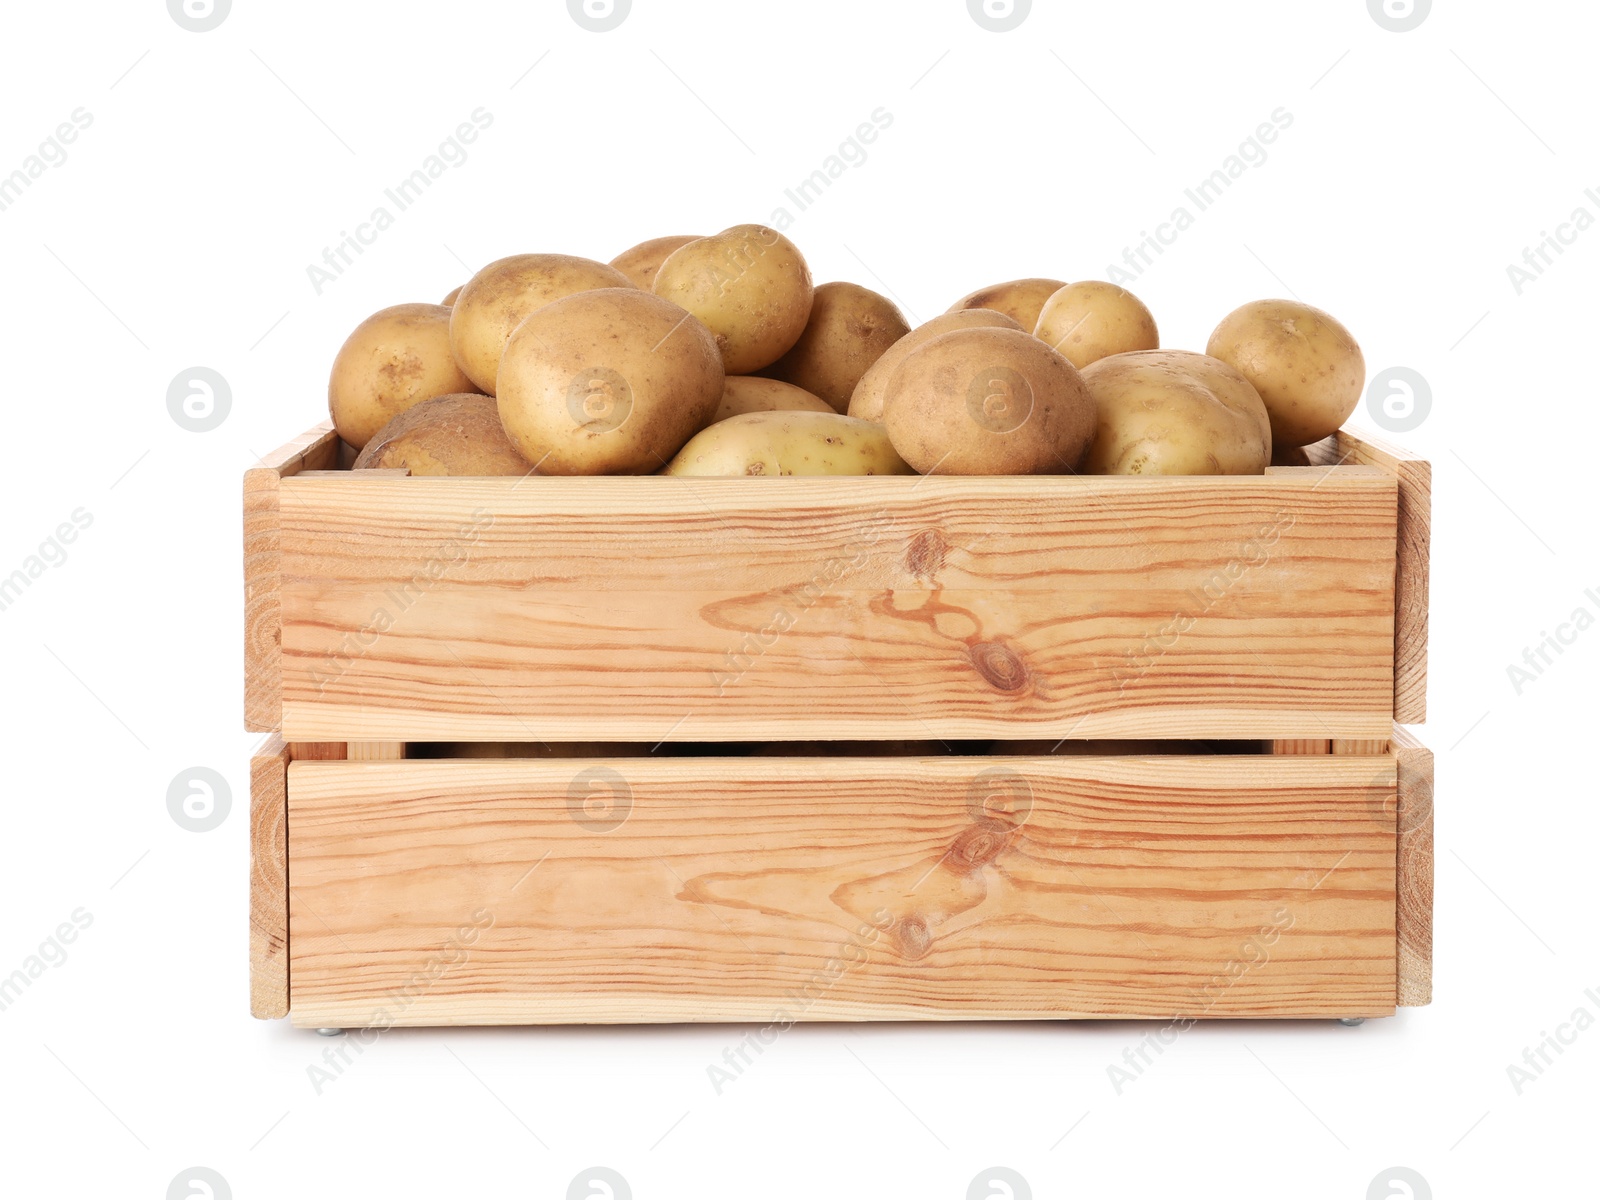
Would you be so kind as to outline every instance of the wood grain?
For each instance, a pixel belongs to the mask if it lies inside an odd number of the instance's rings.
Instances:
[[[1327,752],[1338,755],[1374,756],[1389,753],[1389,738],[1378,739],[1332,739]]]
[[[264,457],[259,465],[245,472],[243,490],[243,550],[245,617],[244,633],[245,729],[264,733],[281,728],[281,675],[279,657],[281,623],[279,597],[278,497],[281,480],[305,470],[322,470],[337,467],[341,443],[328,420]]]
[[[406,757],[404,742],[398,741],[347,742],[345,758],[355,761],[385,761],[400,760]]]
[[[289,767],[293,1021],[304,1026],[1083,1017],[1380,1016],[1396,1001],[1394,823],[1372,818],[1386,778],[1369,758],[1258,756],[1104,758],[449,760],[359,763],[295,762]],[[1396,775],[1387,759],[1390,813]]]
[[[1274,739],[1269,744],[1269,753],[1279,755],[1302,755],[1329,754],[1331,750],[1330,739]]]
[[[390,468],[362,468],[359,474],[351,474],[348,466],[341,469],[336,468],[316,471],[304,470],[297,473],[299,477],[307,478],[326,477],[330,476],[356,482],[367,479],[382,477],[399,478],[407,477],[411,474],[408,467]]]
[[[251,759],[250,844],[250,933],[249,940],[251,1012],[256,1018],[281,1018],[289,1013],[289,931],[288,908],[287,768],[291,757],[281,738],[274,734],[265,740]]]
[[[281,484],[283,731],[302,740],[709,740],[1081,737],[1273,738],[1387,737],[1393,700],[1395,478],[1373,467],[1256,476],[1165,479],[1094,477],[659,480],[655,478],[397,479],[286,478]]]
[[[1358,464],[1384,469],[1396,478],[1399,491],[1395,597],[1396,607],[1394,720],[1401,724],[1425,723],[1429,616],[1429,589],[1431,526],[1431,462],[1363,431],[1348,428],[1307,450],[1313,462],[1321,465]]]
[[[1432,982],[1434,862],[1434,755],[1409,731],[1396,726],[1393,739],[1397,765],[1397,1004],[1404,1006],[1422,1006],[1432,1003]]]
[[[288,746],[292,760],[344,760],[348,758],[347,742],[289,742]]]

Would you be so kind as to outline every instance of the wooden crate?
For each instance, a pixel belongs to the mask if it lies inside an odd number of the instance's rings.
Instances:
[[[314,1027],[615,1022],[1071,1018],[1373,1017],[1430,1000],[1432,757],[1402,730],[1360,753],[880,757],[646,757],[593,759],[328,760],[343,747],[287,747],[275,736],[255,760],[252,979],[255,1014]]]
[[[355,472],[325,426],[272,454],[245,479],[246,726],[272,735],[252,767],[252,1011],[314,1027],[579,1022],[1125,1017],[1374,1016],[1431,998],[1431,756],[1399,726],[1425,718],[1429,464],[1347,431],[1310,450],[1314,465],[1245,478],[413,479],[396,472]],[[747,756],[747,742],[990,739],[1228,739],[1266,752],[1063,755]],[[423,742],[640,742],[658,753],[551,759],[407,756]],[[608,828],[584,804],[623,795],[627,819]],[[691,754],[684,743],[730,742],[728,754]]]
[[[1320,463],[1251,477],[803,478],[771,480],[619,478],[437,479],[338,470],[338,439],[321,427],[246,473],[246,726],[294,740],[708,740],[1053,737],[1386,739],[1392,722],[1417,723],[1425,714],[1428,464],[1372,440],[1343,433],[1314,449]]]

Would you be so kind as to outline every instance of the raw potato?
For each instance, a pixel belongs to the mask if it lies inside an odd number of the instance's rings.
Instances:
[[[1114,354],[1159,348],[1157,324],[1148,308],[1132,293],[1115,284],[1099,281],[1085,281],[1066,285],[1051,295],[1041,311],[1034,333],[1081,370],[1094,361]]]
[[[1307,466],[1312,465],[1309,457],[1304,447],[1299,446],[1285,447],[1274,445],[1270,460],[1270,466]]]
[[[960,309],[937,317],[912,330],[893,344],[863,375],[852,392],[847,415],[867,420],[881,421],[884,396],[893,373],[913,350],[937,336],[958,329],[980,327],[995,327],[1022,330],[1022,326],[1013,318],[992,309]]]
[[[954,312],[965,309],[992,309],[1010,316],[1026,331],[1032,331],[1037,324],[1042,307],[1051,295],[1066,285],[1065,281],[1043,278],[1026,278],[995,284],[973,291],[954,303],[946,312]]]
[[[1310,445],[1340,429],[1360,401],[1365,381],[1365,358],[1349,330],[1326,312],[1292,300],[1263,300],[1245,304],[1225,317],[1210,337],[1206,353],[1232,365],[1252,383],[1267,408],[1275,444],[1285,447]]]
[[[531,312],[563,297],[593,289],[631,287],[631,281],[617,269],[588,259],[560,254],[523,254],[500,259],[483,268],[463,286],[450,317],[450,344],[456,360],[478,390],[494,395],[499,361],[510,335]]]
[[[1153,350],[1111,356],[1091,364],[1081,373],[1098,409],[1098,429],[1082,470],[1090,474],[1196,475],[1263,474],[1271,455],[1271,435],[1266,408],[1248,380],[1225,362],[1189,351]]]
[[[451,309],[441,305],[407,303],[380,310],[357,326],[336,355],[329,380],[329,411],[341,440],[359,450],[394,417],[418,402],[441,395],[474,391],[473,382],[462,373],[451,354],[449,327]]]
[[[808,411],[830,413],[836,411],[827,402],[797,386],[779,380],[756,376],[728,376],[725,381],[723,396],[718,408],[707,425],[713,424],[744,413],[775,411]]]
[[[663,263],[655,279],[654,293],[695,314],[712,332],[722,355],[727,374],[751,374],[773,363],[793,347],[805,329],[812,306],[813,288],[809,269],[797,248],[785,236],[763,225],[736,225],[714,236],[698,239],[673,252]]]
[[[815,288],[809,320],[795,345],[763,373],[794,384],[826,400],[836,412],[845,413],[860,378],[893,344],[911,331],[899,308],[882,295],[853,283],[831,282]]]
[[[668,256],[686,244],[699,239],[702,235],[675,235],[651,239],[634,246],[620,254],[609,265],[624,273],[635,286],[647,291],[652,290],[654,281],[660,267]]]
[[[914,349],[895,372],[886,391],[883,422],[896,451],[922,474],[1011,475],[1073,472],[1095,432],[1095,407],[1083,381],[1071,363],[1030,334],[1005,328],[977,327],[942,334]]]
[[[418,403],[394,418],[370,440],[353,464],[353,469],[407,467],[413,476],[468,476],[527,475],[532,468],[516,451],[502,429],[495,399],[475,392],[434,397]]]
[[[715,341],[702,323],[668,301],[630,286],[577,293],[536,310],[511,335],[500,368],[499,414],[506,433],[522,455],[544,475],[646,473],[658,470],[713,414],[723,394],[724,376]]]
[[[464,285],[459,285],[447,294],[440,303],[445,306],[453,306],[463,289]]]
[[[913,471],[895,452],[882,426],[833,412],[750,412],[709,426],[688,442],[662,473],[675,476],[716,476],[912,475]]]

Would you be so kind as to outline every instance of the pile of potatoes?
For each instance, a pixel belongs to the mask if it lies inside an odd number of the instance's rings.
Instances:
[[[359,468],[407,468],[413,476],[658,474],[682,476],[1136,474],[1261,474],[1270,463],[1304,463],[1303,449],[1337,430],[1357,405],[1366,379],[1363,356],[1351,334],[1328,314],[1299,302],[1263,299],[1235,309],[1213,331],[1204,353],[1161,348],[1156,321],[1136,295],[1113,283],[1030,278],[979,289],[914,330],[890,299],[850,282],[816,284],[796,245],[772,228],[744,224],[707,237],[657,237],[605,263],[562,254],[521,254],[491,262],[438,305],[409,303],[381,310],[357,327],[336,356],[329,385],[330,415]]]

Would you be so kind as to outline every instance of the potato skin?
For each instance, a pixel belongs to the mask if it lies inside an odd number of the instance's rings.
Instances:
[[[448,293],[440,303],[444,306],[453,307],[462,290],[465,285],[459,285]]]
[[[558,254],[522,254],[500,259],[485,266],[463,286],[450,315],[450,344],[457,363],[478,390],[494,395],[499,362],[509,336],[531,312],[558,299],[587,290],[633,286],[625,274],[612,267],[585,258]]]
[[[913,350],[941,334],[964,328],[992,327],[1022,330],[1022,326],[1012,317],[992,309],[974,308],[956,310],[936,317],[909,331],[884,352],[862,376],[851,395],[847,415],[867,420],[881,421],[884,396],[893,373]]]
[[[707,425],[749,412],[792,411],[835,412],[834,408],[825,401],[800,387],[780,380],[757,376],[727,376],[721,401]]]
[[[360,451],[390,420],[413,405],[434,396],[474,391],[473,382],[459,369],[451,353],[449,335],[450,309],[441,305],[410,303],[384,308],[361,322],[345,341],[334,360],[329,379],[329,411],[341,439]]]
[[[1032,331],[1037,324],[1041,309],[1050,296],[1066,285],[1066,281],[1036,277],[1002,282],[977,289],[956,301],[946,312],[982,308],[1002,312],[1018,322],[1025,331]]]
[[[661,474],[665,475],[722,477],[739,476],[906,475],[914,472],[896,453],[881,426],[833,412],[777,411],[748,413],[711,425],[689,441]]]
[[[747,224],[732,227],[715,235],[690,242],[669,255],[656,275],[653,293],[695,314],[714,334],[728,374],[751,374],[775,362],[796,343],[806,326],[812,306],[813,288],[809,267],[794,244],[777,231],[761,225]]]
[[[925,474],[1014,475],[1073,472],[1095,432],[1095,406],[1083,382],[1070,362],[1027,332],[981,326],[941,334],[912,351],[891,377],[885,399],[883,423],[896,450],[913,468]]]
[[[1084,281],[1066,285],[1050,296],[1041,311],[1033,333],[1081,369],[1095,361],[1114,354],[1159,348],[1158,326],[1148,308],[1130,291],[1104,281]]]
[[[849,282],[831,282],[816,286],[808,322],[793,348],[764,370],[765,375],[795,384],[828,402],[836,412],[845,413],[860,378],[894,343],[911,331],[900,309],[887,298],[867,288]]]
[[[355,460],[352,469],[407,467],[413,476],[474,476],[525,475],[533,472],[530,464],[518,454],[502,429],[495,398],[476,393],[443,395],[420,402],[395,417],[371,439]]]
[[[1174,350],[1150,350],[1110,356],[1087,366],[1081,375],[1096,403],[1098,422],[1095,437],[1081,469],[1088,474],[1197,475],[1263,474],[1271,453],[1271,432],[1265,407],[1247,379],[1224,362],[1197,353]]]
[[[1359,346],[1348,330],[1328,313],[1295,300],[1260,300],[1240,306],[1222,320],[1207,341],[1207,354],[1230,364],[1251,381],[1267,408],[1275,443],[1285,447],[1310,445],[1337,431],[1358,405],[1365,383],[1365,361]]]
[[[704,325],[674,304],[630,286],[580,292],[537,309],[511,334],[500,368],[499,416],[507,434],[520,453],[544,475],[647,473],[658,470],[712,416],[723,394],[724,376],[715,341]]]
[[[660,267],[667,257],[681,247],[705,235],[670,235],[647,240],[629,248],[612,260],[609,265],[622,272],[637,287],[650,292]]]

